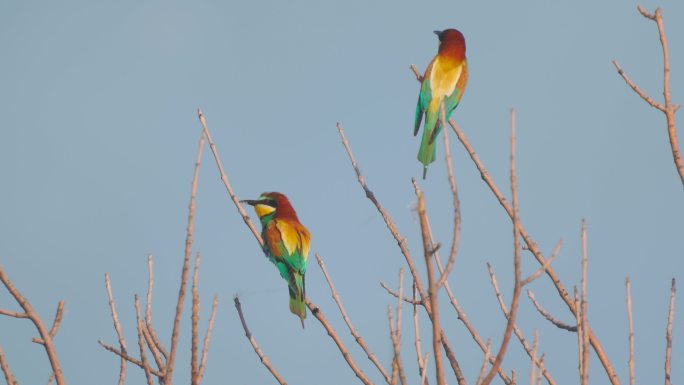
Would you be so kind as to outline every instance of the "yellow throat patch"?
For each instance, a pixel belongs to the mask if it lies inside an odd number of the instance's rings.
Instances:
[[[260,218],[270,214],[275,211],[275,208],[271,206],[263,204],[258,204],[254,206],[255,210],[255,211]]]

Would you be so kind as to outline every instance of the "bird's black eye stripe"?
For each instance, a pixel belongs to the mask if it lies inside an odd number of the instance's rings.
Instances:
[[[272,207],[277,207],[277,204],[276,200],[272,199],[269,199],[265,201],[265,204]]]

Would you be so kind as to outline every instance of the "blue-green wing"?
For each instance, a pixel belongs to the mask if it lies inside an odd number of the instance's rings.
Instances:
[[[423,82],[422,82],[416,109],[414,124],[414,137],[418,133],[421,123],[424,112],[427,108],[432,97],[431,86],[429,81],[432,64],[431,63],[426,71]]]

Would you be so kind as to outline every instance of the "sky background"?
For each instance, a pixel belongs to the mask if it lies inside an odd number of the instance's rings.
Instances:
[[[623,382],[627,383],[627,327],[624,278],[632,277],[638,382],[663,380],[664,335],[670,279],[684,273],[684,195],[669,152],[664,116],[639,99],[617,74],[610,61],[615,57],[635,82],[658,101],[662,98],[662,56],[655,23],[643,18],[631,1],[429,2],[351,0],[343,2],[321,1],[140,1],[1,2],[0,7],[0,173],[0,263],[48,324],[60,299],[67,303],[63,321],[55,342],[69,384],[116,384],[120,360],[97,345],[98,338],[116,344],[102,279],[109,272],[128,345],[135,346],[133,295],[146,293],[146,254],[155,255],[154,320],[162,340],[169,341],[182,261],[191,179],[200,131],[195,109],[202,107],[236,194],[244,200],[272,190],[286,192],[312,236],[312,251],[321,253],[354,324],[383,364],[389,368],[392,349],[387,330],[386,305],[396,303],[378,286],[381,280],[396,286],[398,270],[405,262],[378,213],[360,190],[334,125],[341,122],[369,186],[394,219],[423,272],[419,226],[410,178],[421,174],[412,126],[419,85],[408,68],[415,63],[422,71],[436,52],[435,29],[457,27],[467,37],[470,80],[459,108],[453,114],[501,190],[508,194],[509,108],[517,108],[519,196],[522,222],[547,256],[561,237],[565,245],[553,265],[568,289],[580,282],[580,219],[587,219],[589,260],[589,319]],[[231,299],[239,294],[252,333],[283,377],[291,384],[345,384],[357,381],[319,323],[309,315],[305,331],[288,311],[286,285],[263,255],[226,195],[207,147],[200,172],[194,250],[203,253],[200,284],[203,331],[213,294],[220,298],[204,384],[274,384],[246,340]],[[488,280],[485,262],[492,263],[508,302],[512,286],[512,239],[510,222],[453,134],[451,144],[462,207],[462,241],[458,261],[448,282],[483,338],[499,343],[505,324]],[[528,339],[538,328],[548,370],[559,383],[577,383],[576,336],[547,324],[523,296],[518,322]],[[50,372],[43,349],[29,340],[36,334],[29,321],[0,317],[0,343],[19,382],[44,384]],[[452,230],[451,203],[441,144],[426,181],[421,180],[436,238],[448,246]],[[684,103],[684,2],[642,2],[649,12],[662,5],[670,45],[673,101]],[[307,295],[320,306],[366,374],[379,385],[383,380],[347,332],[312,254],[307,275]],[[483,356],[443,297],[443,324],[468,379],[474,383]],[[546,308],[568,323],[573,321],[546,276],[529,286]],[[189,380],[189,309],[187,301],[175,383]],[[526,379],[530,364],[515,339],[502,366]],[[680,310],[674,328],[673,379],[682,378],[684,329]],[[409,314],[405,310],[404,358],[409,377],[417,378]],[[591,382],[609,382],[592,353]],[[0,292],[0,309],[19,310],[4,288]],[[128,383],[144,383],[143,372],[129,365]],[[532,272],[537,264],[523,253],[523,275]],[[430,335],[423,313],[423,337]]]

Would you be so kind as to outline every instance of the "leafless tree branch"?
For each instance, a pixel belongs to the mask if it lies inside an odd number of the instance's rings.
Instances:
[[[387,372],[367,346],[363,338],[352,324],[350,319],[341,301],[340,297],[335,288],[322,259],[318,253],[314,253],[318,263],[330,288],[332,297],[339,309],[343,319],[348,327],[352,335],[357,343],[366,354],[368,358],[376,367],[387,382],[390,383],[390,378]]]

